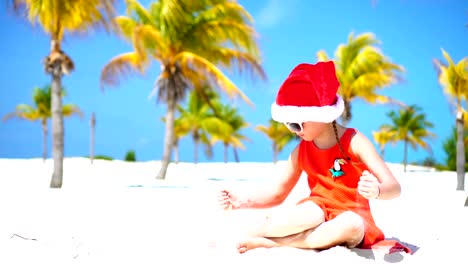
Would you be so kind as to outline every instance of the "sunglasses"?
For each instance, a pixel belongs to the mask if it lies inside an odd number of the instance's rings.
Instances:
[[[303,131],[303,128],[302,123],[291,122],[288,122],[284,123],[288,129],[292,132],[297,133],[299,133]]]

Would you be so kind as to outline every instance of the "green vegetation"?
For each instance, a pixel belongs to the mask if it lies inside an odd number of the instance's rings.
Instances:
[[[345,108],[342,118],[344,124],[348,123],[352,118],[351,102],[356,99],[360,99],[370,104],[381,103],[394,103],[401,105],[403,104],[388,97],[378,93],[379,89],[385,88],[397,82],[397,80],[402,79],[399,75],[404,71],[403,67],[391,62],[381,51],[377,46],[380,42],[372,33],[368,32],[355,37],[353,33],[349,34],[348,43],[339,45],[335,52],[335,58],[333,59],[336,65],[336,73],[340,84],[339,93],[344,100]],[[317,52],[318,60],[325,61],[331,60],[324,50]]]
[[[256,130],[266,135],[272,142],[273,161],[275,164],[278,160],[278,155],[288,143],[296,139],[296,135],[290,131],[284,124],[277,122],[270,118],[268,126],[260,125],[256,125]]]
[[[66,33],[79,33],[83,34],[89,31],[93,27],[99,27],[110,28],[109,17],[113,17],[114,11],[113,6],[114,0],[86,1],[41,1],[19,0],[12,0],[14,9],[20,14],[25,14],[32,25],[39,24],[42,29],[49,35],[51,43],[51,49],[44,61],[44,69],[51,77],[51,108],[52,130],[52,151],[54,163],[53,175],[50,184],[50,188],[58,188],[62,187],[63,169],[64,143],[64,130],[62,104],[62,77],[71,73],[74,69],[74,65],[73,61],[60,47]]]
[[[199,147],[203,146],[206,157],[212,158],[214,144],[221,143],[224,147],[224,161],[227,162],[229,147],[233,150],[235,160],[239,162],[238,149],[245,149],[245,142],[251,141],[243,132],[250,126],[236,107],[224,103],[217,91],[224,93],[230,100],[239,98],[251,105],[249,98],[228,77],[222,70],[241,72],[265,80],[254,22],[250,14],[237,1],[213,0],[152,1],[146,8],[135,0],[125,0],[125,15],[116,16],[114,10],[115,0],[83,1],[44,1],[12,0],[14,9],[19,15],[24,13],[33,26],[37,24],[50,38],[50,48],[43,65],[45,72],[51,76],[51,85],[41,88],[35,88],[33,94],[33,105],[19,104],[14,112],[5,115],[3,119],[17,118],[41,122],[43,138],[43,159],[47,158],[47,120],[52,119],[52,149],[54,165],[50,187],[60,188],[62,184],[64,145],[64,117],[83,114],[77,106],[70,104],[61,104],[63,95],[62,78],[75,70],[74,61],[63,51],[61,45],[66,34],[90,32],[90,28],[99,27],[109,30],[113,29],[131,45],[130,51],[119,54],[102,68],[100,83],[102,87],[118,85],[121,79],[134,74],[145,74],[153,62],[160,64],[161,72],[152,88],[158,102],[166,104],[167,112],[163,120],[166,126],[161,169],[156,177],[164,179],[173,152],[177,163],[180,138],[191,135],[194,146],[194,163],[198,162]],[[318,61],[334,60],[340,85],[339,93],[345,102],[345,111],[341,119],[346,125],[352,118],[352,102],[358,99],[370,104],[395,104],[399,109],[387,113],[391,124],[384,124],[372,134],[383,158],[387,144],[404,143],[403,161],[406,169],[408,147],[425,149],[431,154],[430,145],[427,140],[436,137],[428,130],[434,126],[419,107],[415,105],[407,106],[379,92],[403,79],[404,67],[391,61],[379,48],[380,42],[371,31],[359,35],[349,34],[347,43],[339,44],[332,59],[322,50],[317,52]],[[447,156],[444,165],[437,164],[431,155],[420,164],[455,170],[458,176],[457,190],[463,190],[466,169],[467,137],[466,126],[468,117],[465,107],[468,97],[468,57],[455,63],[446,51],[442,50],[444,60],[434,59],[438,81],[453,108],[456,125],[451,136],[442,143]],[[286,145],[296,138],[283,124],[269,120],[267,125],[257,124],[255,130],[265,134],[272,143],[273,161],[277,161],[279,155]],[[124,157],[126,161],[136,161],[136,152],[130,149]],[[113,160],[111,156],[97,155],[95,159]],[[94,135],[90,145],[94,146]]]
[[[396,144],[396,141],[392,135],[392,133],[389,128],[385,126],[381,126],[378,131],[373,131],[372,133],[374,141],[378,144],[378,148],[380,152],[382,159],[385,159],[385,148],[388,143]]]
[[[222,104],[218,95],[208,87],[205,87],[204,93],[210,97],[209,104],[198,95],[197,91],[191,91],[189,95],[186,107],[178,106],[179,117],[175,119],[174,124],[175,137],[174,146],[176,156],[178,156],[178,143],[179,139],[190,134],[195,145],[194,150],[194,163],[198,163],[198,148],[201,143],[204,148],[205,155],[210,159],[212,156],[212,148],[216,143],[221,142],[224,147],[224,162],[228,161],[228,150],[230,146],[233,150],[234,158],[239,163],[239,158],[236,150],[245,148],[242,141],[250,140],[242,134],[242,130],[248,126],[243,117],[239,114],[237,109],[226,104]]]
[[[223,129],[224,122],[219,118],[215,116],[212,108],[199,96],[198,96],[196,91],[192,91],[189,95],[186,107],[178,106],[179,117],[174,121],[175,125],[174,129],[177,133],[179,138],[187,135],[191,135],[194,146],[194,163],[198,163],[198,149],[201,143],[205,148],[205,154],[208,158],[212,158],[212,145],[209,138],[210,131],[213,132],[217,129]],[[211,99],[210,103],[213,105],[219,103],[214,101],[218,100],[216,93],[205,87],[205,91]]]
[[[223,143],[224,149],[224,162],[226,163],[228,160],[228,152],[229,148],[232,148],[235,161],[240,162],[237,150],[240,149],[246,149],[242,141],[249,141],[251,140],[241,133],[246,128],[250,125],[244,120],[243,116],[239,114],[238,109],[227,104],[216,104],[218,118],[223,121],[223,125],[219,127],[213,131],[209,131],[212,136],[212,144],[219,142]]]
[[[442,49],[443,55],[447,62],[445,63],[439,60],[434,60],[438,75],[438,80],[448,98],[449,102],[456,108],[455,118],[457,135],[456,152],[457,190],[464,190],[465,174],[466,169],[465,168],[466,160],[464,135],[466,130],[465,127],[467,123],[465,119],[467,119],[466,109],[463,108],[463,103],[466,105],[468,98],[468,57],[466,57],[455,64],[450,56],[446,51]]]
[[[153,92],[157,97],[157,101],[167,104],[167,112],[165,118],[166,127],[162,163],[157,178],[164,179],[170,161],[175,139],[174,122],[177,106],[183,99],[189,90],[193,89],[199,92],[200,96],[208,101],[209,97],[203,93],[203,88],[207,86],[219,89],[231,97],[239,96],[245,101],[250,103],[248,97],[221,71],[221,67],[227,69],[239,69],[239,73],[246,71],[264,79],[266,77],[260,62],[259,50],[256,41],[256,31],[252,25],[253,20],[250,14],[239,3],[232,1],[154,1],[146,9],[137,0],[126,0],[126,15],[118,16],[115,20],[121,34],[133,47],[132,51],[118,55],[106,65],[102,71],[101,78],[102,83],[106,85],[117,85],[120,77],[135,73],[145,73],[151,63],[155,61],[161,65],[161,73],[156,79]]]
[[[15,111],[7,114],[3,118],[4,121],[15,117],[29,121],[40,121],[41,123],[43,143],[42,145],[43,149],[42,153],[43,161],[45,161],[47,157],[47,146],[48,124],[48,120],[52,117],[51,106],[51,85],[47,85],[41,88],[35,87],[33,91],[33,105],[21,104],[17,106]],[[76,115],[82,117],[83,115],[79,107],[73,104],[63,104],[62,107],[62,113],[63,117],[70,117]],[[62,96],[65,96],[65,91],[66,90],[62,89]]]
[[[399,111],[391,111],[386,114],[390,118],[391,124],[383,124],[380,128],[379,132],[381,137],[379,142],[396,142],[403,141],[404,145],[404,153],[403,158],[404,170],[406,173],[408,150],[408,146],[410,146],[414,149],[421,147],[431,152],[431,148],[426,139],[430,139],[435,138],[435,135],[427,129],[434,127],[433,124],[426,119],[426,117],[421,108],[415,105],[401,108]],[[382,140],[383,137],[386,140]]]
[[[96,155],[94,158],[94,159],[99,160],[105,160],[110,161],[114,160],[114,158],[110,156],[106,155]]]
[[[456,127],[453,127],[452,132],[449,137],[444,140],[443,143],[443,148],[445,152],[447,155],[445,162],[445,169],[453,171],[457,171],[457,139],[458,135]],[[464,152],[465,156],[468,156],[468,144],[464,144],[465,148],[464,147]],[[466,129],[464,132],[464,141],[465,143],[468,139],[468,132]],[[464,167],[465,171],[468,170],[468,164],[465,160]]]
[[[130,150],[128,151],[127,151],[125,155],[124,160],[128,162],[135,162],[136,160],[136,152],[134,150]]]

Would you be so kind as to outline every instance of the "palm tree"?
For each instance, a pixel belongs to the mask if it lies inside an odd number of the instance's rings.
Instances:
[[[12,0],[14,9],[18,12],[23,12],[32,24],[38,23],[49,36],[51,40],[50,51],[49,55],[44,59],[44,68],[47,74],[51,74],[52,80],[51,84],[52,90],[52,124],[53,146],[52,151],[54,163],[53,173],[50,185],[51,188],[58,188],[62,187],[63,171],[64,141],[64,130],[62,110],[61,91],[61,80],[63,75],[67,75],[74,70],[74,64],[72,60],[61,48],[61,42],[63,41],[65,33],[87,33],[91,27],[98,26],[104,26],[107,30],[109,27],[108,18],[113,15],[113,6],[114,0],[90,0],[72,1],[54,0],[42,1],[20,0]]]
[[[185,136],[189,133],[188,129],[183,126],[180,121],[180,119],[175,119],[174,122],[174,138],[173,142],[174,158],[175,163],[178,163],[180,158],[179,157],[179,139]]]
[[[435,134],[429,131],[428,128],[432,128],[433,124],[426,120],[426,116],[422,112],[421,108],[415,105],[401,108],[398,112],[392,110],[386,114],[391,119],[391,124],[385,124],[381,126],[381,130],[386,131],[391,135],[392,141],[396,142],[400,141],[404,141],[404,157],[403,159],[404,169],[406,173],[408,145],[410,145],[413,149],[417,149],[418,146],[430,152],[432,151],[426,139],[436,138]]]
[[[456,190],[464,190],[465,176],[465,167],[466,159],[465,154],[464,137],[465,121],[464,123],[466,109],[462,106],[467,103],[468,95],[468,57],[465,57],[456,64],[454,62],[448,53],[442,49],[443,55],[447,62],[447,64],[437,59],[433,60],[438,74],[438,80],[449,100],[449,102],[455,109],[457,136],[457,142],[456,146],[457,154],[457,166],[457,186]]]
[[[48,125],[48,121],[51,117],[51,86],[47,85],[42,88],[34,87],[33,94],[33,104],[35,105],[20,104],[17,106],[15,111],[7,114],[3,118],[4,122],[5,121],[14,117],[30,121],[35,121],[39,120],[41,124],[43,140],[43,149],[42,153],[43,161],[45,162],[47,155],[47,145]],[[65,117],[69,117],[75,115],[82,117],[82,113],[80,109],[76,105],[72,104],[66,104],[62,106],[62,115]],[[65,94],[62,88],[62,96]]]
[[[242,92],[222,71],[220,67],[229,68],[237,67],[239,72],[246,71],[265,79],[265,74],[260,64],[259,53],[256,41],[256,32],[251,24],[253,20],[248,12],[239,4],[233,1],[221,0],[207,0],[193,1],[189,0],[155,1],[146,9],[137,0],[126,0],[127,15],[115,18],[122,36],[132,44],[133,51],[116,56],[102,69],[101,80],[102,84],[115,85],[119,84],[119,78],[135,72],[143,74],[153,60],[161,64],[161,70],[153,88],[152,94],[157,94],[157,101],[161,101],[167,105],[164,147],[161,167],[157,178],[164,179],[170,161],[174,138],[174,121],[177,104],[182,101],[189,89],[194,89],[199,92],[202,98],[207,98],[202,89],[208,82],[210,87],[219,88],[232,97],[238,96],[250,103],[249,99]]]
[[[291,132],[286,126],[281,123],[277,122],[270,118],[269,122],[269,126],[257,125],[255,129],[260,132],[264,134],[272,141],[273,161],[275,164],[278,160],[279,153],[283,150],[286,145],[292,141],[297,138],[294,133]]]
[[[443,149],[446,155],[445,163],[446,169],[454,171],[458,170],[457,169],[457,147],[456,149],[457,141],[457,131],[456,127],[453,127],[449,137],[446,138],[442,143]],[[468,149],[466,146],[468,146],[466,143],[468,139],[468,130],[465,130],[464,135],[465,140],[465,157],[466,157],[468,153]],[[468,167],[468,163],[465,163],[464,169],[466,170]]]
[[[249,138],[242,134],[241,130],[249,126],[249,124],[245,122],[244,118],[239,114],[237,109],[229,105],[221,104],[217,104],[218,112],[217,110],[218,116],[217,117],[227,125],[220,127],[224,129],[217,128],[216,131],[209,131],[212,137],[211,140],[212,144],[214,144],[218,141],[222,142],[224,147],[224,162],[227,163],[228,159],[228,151],[230,145],[233,150],[234,157],[236,162],[240,162],[238,155],[237,149],[246,149],[242,141],[249,141]]]
[[[91,164],[93,163],[94,159],[94,155],[95,137],[96,117],[94,112],[92,112],[90,120],[90,158]]]
[[[180,118],[180,116],[177,118],[175,118],[174,123],[174,128],[173,149],[174,161],[176,164],[180,161],[179,154],[179,145],[180,139],[186,136],[190,133],[190,126],[187,126],[183,119]],[[164,117],[160,119],[165,123],[165,119]],[[182,106],[178,106],[178,110],[180,110]]]
[[[334,60],[336,67],[336,72],[340,85],[339,93],[342,97],[345,105],[345,109],[341,119],[344,124],[348,123],[352,118],[352,111],[351,102],[355,99],[359,98],[370,104],[383,103],[394,103],[402,105],[402,103],[382,94],[378,94],[378,90],[388,87],[402,78],[398,75],[404,71],[403,67],[392,62],[380,51],[376,45],[380,42],[372,33],[364,33],[355,37],[352,32],[349,36],[347,44],[340,44],[336,50]],[[318,60],[325,61],[330,60],[326,52],[322,50],[317,53]]]
[[[219,118],[214,115],[212,108],[199,97],[196,91],[192,91],[189,95],[187,107],[185,108],[179,106],[178,108],[180,115],[176,122],[179,132],[187,132],[191,134],[194,145],[194,163],[198,163],[198,148],[201,142],[205,147],[205,154],[210,158],[212,154],[209,133],[221,133],[217,131],[224,131],[228,125]],[[208,92],[208,93],[212,99],[212,104],[217,105],[217,101],[218,99],[213,92]]]
[[[381,126],[378,131],[373,131],[372,133],[374,140],[379,146],[380,154],[383,159],[384,159],[385,155],[385,146],[389,143],[395,143],[394,136],[394,134],[389,131],[389,129],[384,126]]]

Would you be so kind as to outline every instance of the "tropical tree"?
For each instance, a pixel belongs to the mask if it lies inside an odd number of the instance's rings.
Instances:
[[[399,141],[403,141],[404,145],[404,159],[403,157],[404,171],[406,172],[408,149],[408,144],[415,150],[419,147],[421,147],[429,152],[432,151],[426,139],[431,139],[436,137],[434,133],[430,132],[428,129],[433,127],[433,124],[426,119],[426,117],[421,108],[415,105],[410,106],[401,108],[397,111],[392,110],[386,114],[391,119],[391,124],[385,124],[381,126],[381,130],[386,131],[391,135],[392,141],[398,142]]]
[[[279,153],[283,150],[286,145],[292,141],[297,138],[294,133],[291,132],[283,123],[277,122],[270,118],[268,126],[262,125],[257,125],[255,129],[260,132],[264,134],[272,141],[273,161],[275,164],[278,160]]]
[[[48,120],[52,117],[51,110],[51,87],[52,86],[48,85],[41,88],[37,87],[33,89],[33,105],[21,104],[17,106],[15,111],[7,114],[3,118],[4,121],[15,117],[29,121],[40,121],[42,130],[42,138],[43,140],[42,145],[43,149],[42,153],[43,161],[45,162],[47,155],[47,146],[48,124]],[[74,115],[82,116],[83,115],[79,107],[73,104],[63,104],[62,107],[62,115],[65,117],[70,117]],[[62,88],[62,96],[65,94]]]
[[[94,160],[94,156],[95,138],[95,133],[96,121],[96,117],[94,112],[92,112],[90,120],[90,152],[89,156],[91,164],[92,164]]]
[[[400,73],[404,72],[403,67],[391,62],[389,58],[385,56],[377,46],[381,42],[371,33],[364,33],[355,37],[352,32],[348,38],[348,43],[339,45],[335,52],[335,56],[334,60],[336,67],[336,71],[337,77],[340,83],[339,93],[343,99],[345,107],[344,112],[341,118],[344,124],[348,123],[352,118],[352,109],[351,105],[352,101],[359,98],[366,102],[371,104],[382,103],[394,103],[402,105],[402,103],[387,96],[378,93],[378,91],[395,83],[401,79]],[[323,49],[316,54],[319,61],[327,61],[331,59]]]
[[[383,159],[385,158],[385,148],[388,143],[392,143],[395,144],[394,135],[391,131],[389,131],[388,127],[382,126],[384,127],[381,126],[378,131],[373,131],[372,133],[374,141],[378,144],[378,149],[379,147],[380,154]]]
[[[212,146],[210,142],[209,133],[222,133],[218,131],[226,131],[229,127],[225,122],[213,114],[213,109],[199,97],[196,91],[192,91],[189,95],[187,106],[186,108],[179,106],[178,108],[180,115],[176,120],[178,132],[187,132],[191,134],[194,145],[194,163],[198,163],[198,148],[201,142],[205,147],[205,153],[210,159],[212,155]],[[213,92],[209,92],[210,98],[214,98],[211,103],[217,104],[217,98]]]
[[[448,53],[442,49],[442,53],[447,62],[445,63],[437,59],[434,60],[434,61],[438,75],[438,80],[448,98],[449,102],[455,109],[455,120],[457,132],[457,142],[456,147],[457,153],[456,158],[457,156],[457,186],[456,190],[464,190],[465,176],[465,164],[466,162],[464,140],[466,102],[468,97],[468,57],[465,57],[456,64],[454,62]]]
[[[195,89],[202,98],[209,99],[202,88],[208,83],[210,87],[218,88],[231,97],[239,96],[250,104],[248,97],[222,72],[221,67],[228,69],[237,68],[240,72],[247,71],[252,73],[252,77],[266,77],[260,63],[259,52],[256,41],[256,32],[252,25],[253,20],[249,13],[239,4],[235,1],[221,0],[207,0],[193,1],[189,0],[155,1],[145,8],[137,0],[126,0],[126,15],[117,17],[116,20],[122,36],[132,44],[133,51],[115,56],[103,69],[101,75],[102,84],[109,85],[115,85],[119,84],[119,78],[135,73],[144,74],[152,61],[157,61],[161,66],[161,70],[151,93],[157,95],[157,101],[161,101],[167,105],[164,147],[161,167],[157,178],[164,179],[170,160],[174,139],[174,121],[178,103],[182,101],[188,90]]]
[[[214,131],[208,131],[211,135],[211,142],[213,145],[218,141],[223,143],[224,149],[224,162],[226,163],[228,160],[228,151],[229,147],[232,147],[235,161],[240,162],[237,150],[240,149],[246,149],[242,141],[250,141],[249,138],[242,134],[242,130],[248,127],[249,125],[239,113],[237,108],[231,106],[226,104],[217,104],[217,116],[220,120],[226,124],[218,128]]]
[[[67,75],[74,70],[74,64],[72,60],[61,48],[61,44],[64,39],[65,33],[78,33],[83,34],[88,32],[93,27],[102,27],[109,30],[109,17],[113,16],[113,6],[114,0],[78,0],[74,1],[52,0],[43,1],[23,0],[12,0],[14,10],[26,16],[32,24],[39,24],[42,28],[50,37],[51,42],[49,55],[44,60],[44,68],[46,73],[51,75],[52,99],[51,107],[52,115],[52,124],[53,146],[52,151],[54,163],[53,173],[50,185],[51,188],[58,188],[62,187],[63,173],[64,139],[64,130],[62,110],[61,92],[62,88],[61,82],[63,75]]]
[[[179,154],[179,145],[180,139],[186,136],[190,133],[190,126],[187,126],[186,122],[182,119],[179,117],[175,118],[174,123],[174,129],[173,148],[172,146],[173,150],[174,161],[176,164],[180,161]],[[182,108],[179,104],[178,106],[178,111]],[[163,117],[161,119],[165,124],[165,118]],[[208,157],[211,153],[207,153]]]
[[[457,171],[457,136],[458,138],[457,132],[457,128],[453,126],[452,132],[449,137],[444,140],[442,144],[444,152],[445,152],[446,156],[445,163],[446,169],[453,171]],[[468,148],[466,143],[468,139],[468,130],[464,130],[465,146],[465,158],[468,154]],[[467,168],[468,170],[468,163],[465,162],[464,168],[466,172]]]
[[[180,118],[176,118],[174,121],[174,129],[173,148],[174,160],[177,164],[179,161],[179,144],[180,138],[184,137],[185,136],[189,133],[189,128],[184,125],[183,122]]]

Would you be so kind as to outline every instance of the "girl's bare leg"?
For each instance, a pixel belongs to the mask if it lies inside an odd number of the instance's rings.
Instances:
[[[260,247],[270,248],[275,247],[286,246],[309,249],[323,249],[338,245],[344,244],[351,248],[355,247],[362,241],[365,232],[364,223],[361,217],[350,210],[339,215],[335,218],[320,225],[314,228],[303,231],[299,233],[282,237],[250,237],[238,243],[237,248],[240,253],[243,253],[249,250]]]
[[[324,214],[322,209],[312,201],[307,201],[292,207],[285,207],[272,210],[270,214],[261,219],[259,223],[248,232],[248,236],[253,237],[284,237],[292,234],[296,234],[309,229],[314,228],[324,222]]]

